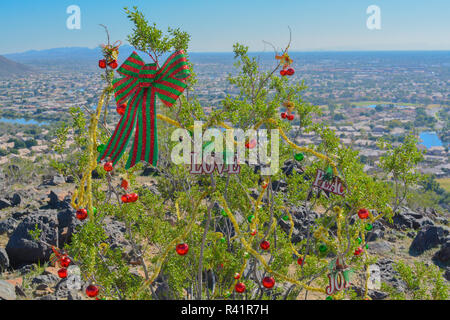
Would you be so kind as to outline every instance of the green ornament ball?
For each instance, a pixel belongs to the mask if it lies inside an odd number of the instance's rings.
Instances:
[[[250,256],[251,255],[247,252],[245,252],[244,255],[245,258],[249,258]]]
[[[93,207],[93,212],[95,216],[97,213],[97,208],[95,207]],[[89,213],[89,210],[86,211]]]
[[[288,221],[289,220],[289,216],[287,215],[285,215],[281,218],[285,221]]]
[[[101,144],[97,146],[97,151],[100,153],[104,151],[105,145],[103,144]]]
[[[365,247],[366,247],[367,250],[369,247],[369,245],[367,243]]]
[[[328,296],[327,295],[326,300],[333,300],[333,297],[332,296]]]
[[[254,215],[250,215],[248,218],[248,222],[251,223],[255,217]]]
[[[224,297],[227,298],[231,296],[231,294],[228,290],[226,293],[225,291]]]
[[[302,153],[298,153],[296,154],[295,154],[294,158],[296,159],[294,160],[301,161],[304,159],[304,154]]]
[[[319,251],[323,253],[323,252],[327,251],[327,246],[325,244],[321,244],[319,247]]]
[[[365,230],[369,231],[373,229],[373,225],[369,223],[365,225]]]
[[[223,209],[221,210],[221,214],[223,217],[227,217],[228,216],[225,210]]]
[[[226,238],[224,237],[223,237],[220,239],[221,243],[225,243],[226,242]]]
[[[362,240],[359,236],[357,239],[358,244],[361,244],[362,242]]]

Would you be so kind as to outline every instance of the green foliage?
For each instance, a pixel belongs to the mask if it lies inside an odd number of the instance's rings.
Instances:
[[[434,266],[426,265],[422,262],[415,262],[413,266],[410,266],[401,261],[395,264],[395,269],[398,273],[401,279],[406,285],[406,291],[402,292],[395,288],[384,283],[382,285],[382,289],[389,294],[391,300],[403,300],[407,299],[418,300],[447,300],[449,296],[449,290],[450,288],[438,267]]]
[[[39,228],[38,224],[35,224],[35,229],[33,230],[29,230],[28,232],[30,236],[31,236],[34,241],[39,242],[40,236],[42,231]]]
[[[392,178],[394,183],[395,195],[395,211],[405,198],[409,187],[411,187],[419,181],[422,175],[416,170],[416,165],[423,160],[423,151],[420,151],[417,146],[418,140],[414,135],[407,135],[403,143],[396,147],[393,147],[392,144],[383,139],[378,140],[378,145],[381,150],[385,150],[385,154],[380,157],[380,166],[388,177]]]
[[[129,43],[137,49],[148,53],[156,62],[159,56],[172,50],[180,50],[182,49],[187,50],[190,37],[188,33],[182,31],[178,28],[174,29],[169,27],[167,31],[168,35],[164,35],[162,30],[158,29],[155,23],[151,25],[145,18],[142,12],[141,13],[136,6],[131,10],[124,8],[128,18],[133,22],[135,26],[132,34],[128,36]]]

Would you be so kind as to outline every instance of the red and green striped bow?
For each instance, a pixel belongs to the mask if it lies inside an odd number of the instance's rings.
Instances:
[[[124,77],[113,80],[113,84],[117,105],[127,102],[127,107],[107,145],[99,156],[98,161],[105,159],[110,159],[114,165],[118,162],[126,148],[134,127],[136,127],[134,140],[125,169],[129,169],[141,160],[156,165],[158,157],[156,106],[155,99],[156,95],[168,107],[172,106],[188,85],[183,81],[190,76],[189,68],[186,57],[183,51],[177,51],[170,56],[162,67],[158,69],[156,63],[146,64],[134,51],[118,70]]]

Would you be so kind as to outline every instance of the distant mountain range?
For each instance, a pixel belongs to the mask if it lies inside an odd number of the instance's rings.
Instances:
[[[0,56],[0,77],[7,77],[13,75],[20,75],[31,72],[34,70],[28,66],[16,62],[6,58],[4,56]]]
[[[73,65],[98,67],[96,61],[102,58],[102,54],[100,46],[95,48],[79,47],[66,47],[64,48],[58,48],[42,50],[33,50],[20,53],[4,54],[6,58],[13,60],[17,62],[38,67],[45,67],[51,64],[60,66],[64,64],[73,66]],[[233,63],[233,53],[229,52],[230,53],[189,53],[192,62],[217,62],[218,56],[221,63]],[[119,54],[119,63],[124,61],[135,49],[129,45],[124,45],[120,47]],[[151,60],[146,53],[138,52],[138,53],[145,61],[150,63]],[[168,54],[160,58],[161,63],[165,60],[168,56]]]

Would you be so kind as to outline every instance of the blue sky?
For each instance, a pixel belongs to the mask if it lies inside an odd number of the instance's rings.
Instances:
[[[292,30],[292,40],[291,51],[332,50],[450,50],[450,0],[297,0],[229,0],[225,1],[211,0],[143,0],[139,1],[121,0],[17,0],[13,1],[1,0],[0,5],[0,27],[1,32],[0,54],[63,47],[81,46],[93,48],[106,41],[100,23],[107,25],[114,40],[119,39],[125,41],[132,28],[124,12],[122,7],[137,5],[145,14],[147,18],[165,30],[168,26],[179,27],[191,34],[190,51],[231,51],[233,43],[240,42],[249,46],[252,51],[272,50],[263,44],[262,40],[269,41],[279,48],[284,47],[288,40],[288,25]],[[70,5],[78,5],[81,10],[81,30],[67,30],[66,25],[67,15],[66,8]],[[381,30],[368,30],[366,26],[367,15],[366,10],[369,5],[378,5],[381,10]]]

